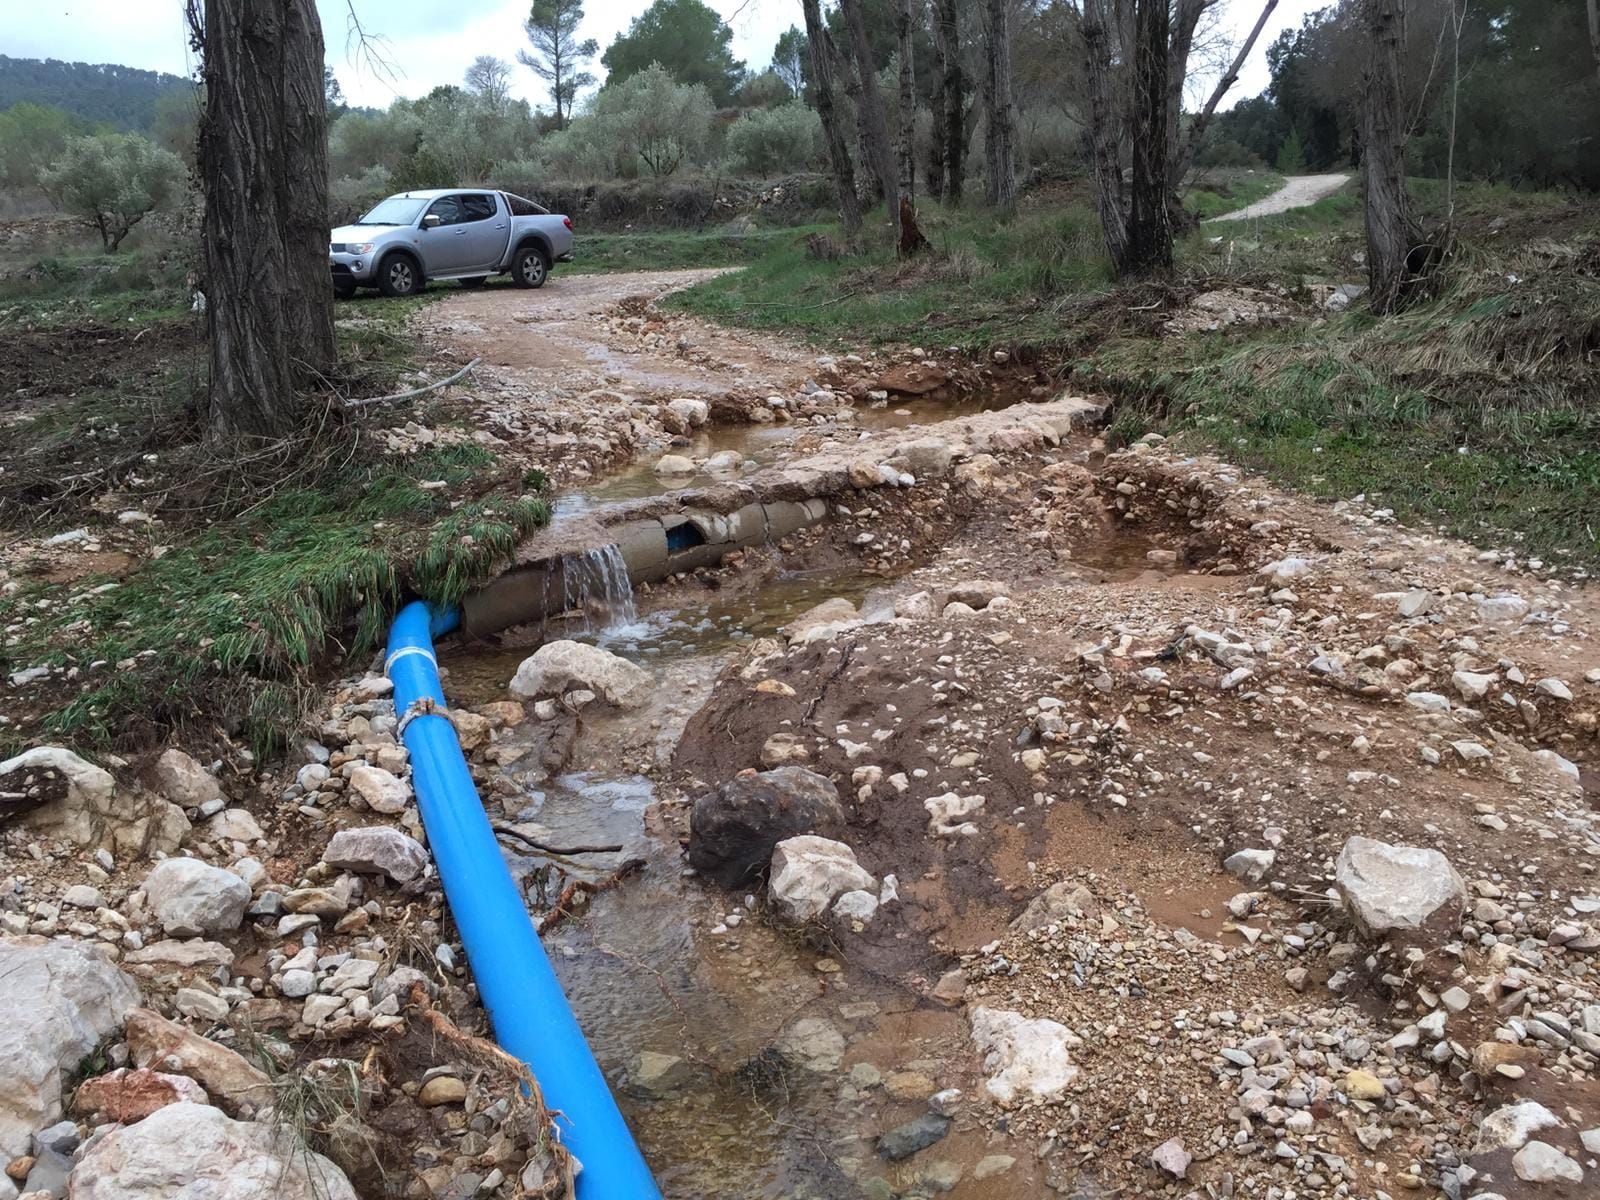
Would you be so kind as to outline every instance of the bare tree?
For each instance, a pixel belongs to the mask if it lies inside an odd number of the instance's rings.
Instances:
[[[939,68],[934,107],[933,168],[930,186],[939,197],[947,202],[959,204],[962,198],[965,169],[965,127],[967,83],[962,58],[957,0],[934,0],[934,39]]]
[[[480,55],[475,58],[464,74],[464,84],[467,90],[483,98],[495,112],[505,114],[510,102],[510,68],[505,61],[490,55]]]
[[[1391,312],[1402,304],[1415,278],[1412,259],[1424,240],[1412,210],[1405,178],[1405,131],[1400,70],[1403,0],[1363,0],[1363,12],[1369,38],[1369,56],[1364,78],[1363,161],[1364,200],[1370,299],[1375,311]]]
[[[838,198],[842,226],[846,235],[853,238],[860,232],[862,216],[851,159],[837,118],[832,57],[827,31],[822,20],[819,0],[803,0],[808,50],[811,62],[814,100],[823,131]]]
[[[211,359],[208,425],[214,439],[287,436],[304,425],[306,387],[333,370],[335,350],[327,256],[328,209],[323,39],[315,0],[189,0],[187,10],[195,40],[202,50],[205,105],[200,134],[200,171],[205,197],[203,244]]]
[[[886,117],[877,84],[869,42],[859,0],[839,0],[839,7],[844,18],[856,67],[860,98],[859,103],[869,165],[880,186],[897,234],[899,225],[899,205],[898,176],[890,146]]]
[[[1192,120],[1182,144],[1178,145],[1179,121],[1173,121],[1171,127],[1172,150],[1169,165],[1169,184],[1174,193],[1179,188],[1190,167],[1217,108],[1224,95],[1236,84],[1243,65],[1256,44],[1279,0],[1266,0],[1256,22],[1238,50],[1227,69],[1218,79],[1202,110]],[[1180,62],[1174,53],[1169,65],[1177,84],[1177,96],[1180,104],[1183,84],[1188,71],[1187,56]],[[1173,113],[1181,112],[1181,108],[1174,107]],[[1199,13],[1194,17],[1198,24]],[[1181,6],[1187,0],[1179,0]],[[1216,0],[1207,0],[1208,5]]]
[[[1010,7],[1008,0],[984,0],[985,60],[984,91],[987,116],[985,143],[986,165],[986,196],[989,203],[1003,212],[1015,212],[1017,197],[1015,153],[1016,118],[1012,90]]]
[[[583,64],[594,57],[598,48],[595,39],[577,40],[577,32],[585,14],[581,0],[532,0],[529,16],[523,25],[532,49],[518,51],[517,59],[548,83],[555,110],[555,121],[557,129],[566,128],[577,91],[594,83],[594,75],[581,69]]]

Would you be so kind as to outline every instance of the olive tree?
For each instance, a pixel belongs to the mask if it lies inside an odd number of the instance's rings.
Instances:
[[[68,144],[64,153],[40,175],[40,185],[62,208],[95,224],[108,254],[116,251],[131,229],[151,211],[168,204],[183,188],[184,166],[178,157],[136,134],[104,134],[80,138]]]

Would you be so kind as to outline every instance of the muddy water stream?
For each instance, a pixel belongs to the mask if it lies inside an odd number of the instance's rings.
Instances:
[[[887,611],[882,578],[844,571],[784,571],[781,564],[758,584],[703,593],[690,600],[640,596],[636,618],[618,623],[578,615],[552,623],[545,636],[589,641],[651,668],[658,685],[647,707],[626,713],[586,711],[565,772],[548,778],[533,753],[517,758],[518,738],[536,750],[541,724],[532,720],[498,743],[502,787],[484,792],[491,814],[561,846],[619,845],[557,862],[505,840],[507,860],[536,913],[544,911],[570,878],[602,879],[629,858],[645,859],[644,869],[591,901],[543,937],[567,994],[668,1200],[828,1200],[915,1193],[921,1172],[957,1162],[967,1169],[952,1197],[987,1195],[969,1168],[991,1150],[982,1131],[954,1134],[914,1163],[887,1164],[874,1153],[874,1135],[927,1112],[926,1100],[894,1101],[876,1083],[892,1071],[922,1070],[948,1086],[951,1067],[971,1057],[964,1025],[955,1013],[927,1008],[908,992],[763,921],[754,894],[727,893],[686,877],[679,847],[652,825],[655,784],[640,771],[666,766],[684,726],[739,643],[772,634],[798,614],[835,595],[851,599],[868,615]],[[531,646],[446,648],[441,655],[447,695],[459,706],[500,699]],[[692,448],[696,455],[732,448],[764,464],[781,460],[805,425],[715,431]],[[563,501],[562,512],[671,489],[645,466],[626,469]],[[910,424],[914,410],[868,410],[872,424]],[[917,422],[958,415],[940,405],[915,409]],[[1008,1188],[1028,1188],[1021,1166],[1007,1178]]]
[[[732,481],[754,469],[778,463],[791,456],[800,437],[818,432],[819,426],[803,419],[786,423],[767,425],[721,425],[702,428],[670,451],[700,461],[727,450],[744,456],[744,470],[718,474],[701,470],[692,475],[661,476],[653,470],[653,458],[647,458],[561,494],[552,514],[558,518],[588,513],[607,504],[656,496],[672,491]],[[850,428],[864,432],[906,428],[915,424],[928,424],[1008,405],[1004,403],[924,399],[908,405],[891,405],[840,410],[845,419],[833,427],[847,434]]]

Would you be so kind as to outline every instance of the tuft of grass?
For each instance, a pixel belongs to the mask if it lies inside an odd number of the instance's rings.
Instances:
[[[311,485],[285,490],[241,517],[213,525],[119,580],[89,576],[63,599],[56,588],[35,584],[0,602],[0,620],[21,627],[4,652],[8,662],[52,665],[76,676],[74,692],[39,720],[41,732],[51,739],[89,745],[138,743],[169,728],[213,724],[265,755],[281,747],[309,708],[317,668],[327,659],[366,655],[379,645],[391,614],[408,595],[452,605],[490,576],[524,536],[548,520],[549,505],[543,495],[490,496],[454,505],[446,492],[421,488],[424,480],[463,485],[493,464],[479,446],[463,445],[344,469]]]
[[[1285,185],[1285,177],[1275,172],[1238,169],[1215,169],[1201,172],[1183,198],[1184,206],[1203,220],[1243,208],[1280,190]]]

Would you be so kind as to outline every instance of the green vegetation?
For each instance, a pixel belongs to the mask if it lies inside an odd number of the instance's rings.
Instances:
[[[592,234],[580,237],[576,261],[563,269],[574,274],[622,271],[687,269],[746,265],[759,260],[808,233],[822,233],[823,225],[776,230],[759,229],[741,232]]]
[[[1285,183],[1283,175],[1267,171],[1237,170],[1214,170],[1203,173],[1197,183],[1183,198],[1185,207],[1203,220],[1247,207],[1279,190]]]
[[[667,302],[726,323],[792,331],[828,347],[894,342],[956,348],[971,354],[1021,346],[1060,366],[1068,386],[1115,396],[1119,436],[1157,428],[1322,496],[1364,494],[1408,519],[1438,522],[1469,540],[1511,543],[1573,565],[1600,562],[1600,377],[1591,363],[1600,346],[1600,285],[1592,209],[1574,197],[1471,184],[1457,187],[1454,200],[1461,245],[1438,296],[1394,318],[1375,319],[1358,302],[1332,316],[1319,308],[1332,282],[1360,282],[1360,211],[1351,189],[1252,227],[1206,227],[1180,245],[1180,276],[1173,282],[1111,287],[1092,212],[1073,203],[998,225],[989,214],[922,210],[935,251],[919,260],[899,262],[886,249],[834,260],[814,253],[804,235],[781,238],[750,268],[682,292]],[[1162,326],[1201,291],[1253,288],[1284,308],[1285,321],[1208,333],[1170,334]],[[1416,200],[1431,222],[1444,216],[1447,191],[1435,181],[1414,181]]]
[[[1094,213],[1080,203],[1027,213],[1011,222],[999,222],[990,213],[948,210],[926,203],[918,216],[935,251],[917,259],[898,261],[886,241],[861,255],[831,257],[839,248],[825,235],[794,230],[774,237],[772,250],[746,270],[673,295],[665,303],[725,323],[793,332],[823,344],[844,345],[913,339],[925,344],[976,350],[1009,343],[1058,344],[1071,339],[1062,326],[1061,307],[1110,281]]]
[[[180,359],[147,380],[104,380],[38,408],[32,419],[11,425],[0,491],[0,520],[54,529],[110,523],[91,503],[105,482],[79,493],[71,481],[84,446],[101,480],[137,473],[144,490],[132,499],[162,520],[163,553],[131,563],[85,558],[85,572],[30,579],[0,602],[0,624],[10,632],[0,657],[7,672],[46,664],[70,670],[29,690],[41,706],[29,722],[44,737],[80,746],[141,745],[181,726],[197,736],[220,732],[246,741],[260,754],[277,748],[296,730],[327,664],[372,652],[398,604],[411,595],[450,605],[488,577],[522,537],[548,519],[548,501],[471,440],[452,440],[447,413],[377,412],[271,450],[222,460],[202,444],[193,408],[200,365]],[[421,301],[370,306],[341,328],[342,356],[351,386],[383,391],[411,361],[400,323]],[[387,453],[380,426],[420,415],[445,437],[409,456]],[[185,336],[171,322],[148,327],[160,337]],[[125,353],[147,344],[128,337]]]

